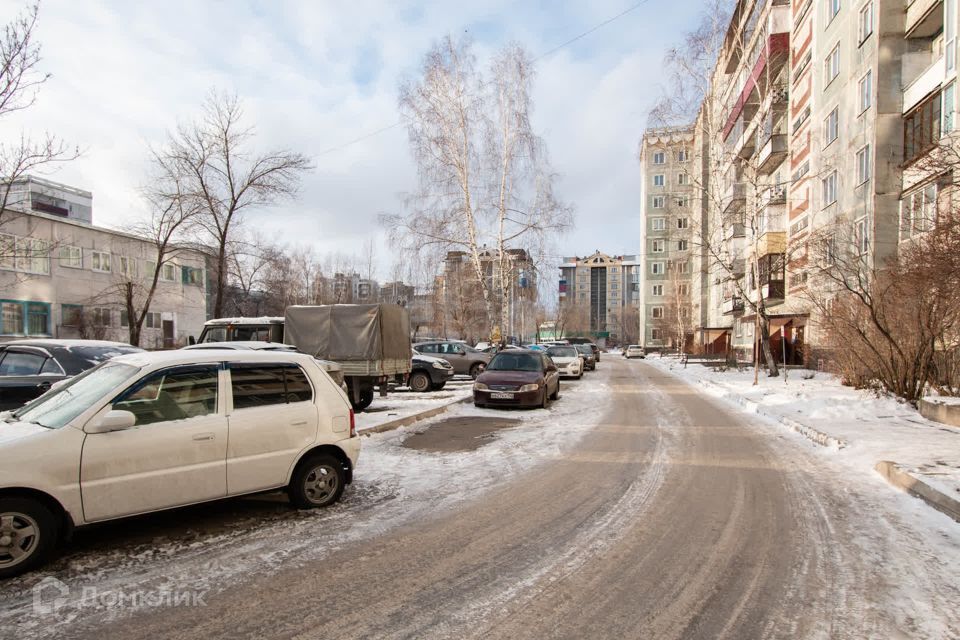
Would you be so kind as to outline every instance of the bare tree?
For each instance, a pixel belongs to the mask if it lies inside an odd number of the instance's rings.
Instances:
[[[215,296],[213,310],[215,316],[222,315],[229,274],[230,240],[247,213],[295,196],[302,175],[311,168],[310,160],[298,153],[284,149],[262,152],[253,151],[254,128],[244,125],[242,105],[237,96],[212,92],[204,104],[203,116],[198,120],[178,127],[158,153],[184,183],[186,196],[192,199],[198,210],[197,221],[210,237],[215,250]]]
[[[393,243],[412,256],[434,249],[463,251],[467,255],[485,312],[484,334],[491,336],[506,325],[505,293],[509,260],[506,250],[525,244],[530,236],[557,232],[570,224],[570,211],[552,194],[554,177],[546,161],[541,140],[533,133],[530,122],[532,65],[523,48],[513,44],[499,53],[492,63],[489,82],[485,82],[478,71],[470,42],[447,37],[427,54],[420,79],[402,84],[399,100],[401,111],[408,122],[408,134],[419,173],[419,192],[407,198],[405,213],[383,216],[382,223],[390,230]]]
[[[34,37],[39,11],[39,3],[31,4],[19,15],[4,26],[0,35],[0,121],[9,114],[29,108],[33,105],[40,88],[51,76],[39,70],[41,47]],[[44,171],[54,165],[74,159],[79,156],[79,149],[71,146],[55,135],[47,133],[38,139],[22,131],[16,140],[0,141],[0,228],[20,214],[7,208],[19,204],[13,189],[14,183],[32,172]],[[0,248],[0,259],[14,259],[19,256],[8,254],[9,248]]]

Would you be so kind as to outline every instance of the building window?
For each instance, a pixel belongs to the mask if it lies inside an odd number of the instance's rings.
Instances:
[[[91,311],[91,321],[94,327],[111,327],[111,309],[108,307],[94,307]]]
[[[652,251],[655,253],[659,253],[665,250],[665,240],[652,240]]]
[[[166,263],[162,265],[160,276],[160,280],[167,282],[177,282],[177,270],[176,266],[172,263]]]
[[[120,324],[121,328],[129,328],[129,314],[126,308],[120,310]]]
[[[92,251],[91,254],[91,270],[98,272],[111,272],[111,258],[110,254],[106,252]]]
[[[688,184],[688,177],[686,173],[679,173],[677,176],[677,184],[680,185],[684,185]]]
[[[689,225],[689,219],[685,217],[677,218],[677,229],[687,229]]]
[[[0,315],[2,315],[2,335],[50,336],[50,303],[10,300],[0,301]]]
[[[652,262],[651,265],[651,274],[656,275],[660,275],[664,274],[664,262]]]
[[[684,261],[677,263],[677,269],[679,274],[684,275],[689,273],[689,264]]]
[[[70,304],[61,304],[61,325],[69,327],[78,327],[81,323],[83,309],[82,305]]]
[[[160,312],[147,312],[144,325],[148,328],[153,329],[157,329],[161,328],[162,324],[162,317]]]
[[[203,282],[203,269],[185,266],[182,266],[182,281],[184,284],[195,285],[201,285]]]
[[[857,250],[861,256],[869,252],[869,230],[868,221],[865,217],[856,222],[855,242]]]
[[[872,103],[872,71],[868,70],[866,74],[860,79],[858,92],[859,96],[859,112],[862,113],[868,109],[869,109]]]
[[[828,86],[839,74],[840,70],[840,45],[838,43],[826,58],[824,64],[824,87]]]
[[[826,207],[836,202],[837,196],[837,172],[834,171],[826,177],[822,179],[822,206]]]
[[[828,8],[828,19],[831,20],[839,13],[841,6],[841,0],[827,0]]]
[[[689,153],[686,149],[682,149],[677,152],[677,162],[684,162],[688,161],[689,157]]]
[[[680,296],[687,296],[689,292],[689,285],[685,283],[680,283],[677,288],[678,294]]]
[[[136,277],[136,260],[125,256],[118,257],[119,263],[120,274],[128,279],[132,279]]]
[[[686,240],[679,240],[677,243],[677,250],[679,251],[683,251],[688,250],[688,241]]]
[[[651,340],[658,341],[662,340],[662,330],[657,328],[651,328]]]
[[[46,275],[50,274],[50,263],[49,246],[46,241],[34,238],[16,236],[11,234],[0,234],[0,269],[4,269],[33,274]]]
[[[956,0],[945,0],[944,5],[944,19],[945,65],[948,73],[953,71],[956,65]]]
[[[677,207],[684,208],[688,207],[689,205],[690,199],[687,197],[681,197],[676,200]]]
[[[663,297],[663,289],[664,289],[663,285],[658,284],[652,286],[652,295],[656,297]]]
[[[661,165],[665,164],[665,152],[657,152],[653,154],[653,164],[657,165]]]
[[[657,231],[664,231],[666,227],[666,218],[654,218],[652,221],[652,230]]]
[[[857,169],[857,185],[862,185],[870,179],[871,175],[870,148],[870,144],[865,146],[856,153]]]
[[[904,117],[904,163],[912,162],[930,150],[938,143],[941,133],[941,98],[940,91],[936,93],[919,105]]]
[[[839,107],[835,107],[830,113],[824,121],[824,146],[827,146],[838,138],[839,126]]]
[[[872,1],[865,4],[861,9],[859,13],[858,26],[858,43],[861,44],[873,33],[873,3]]]
[[[654,196],[653,199],[653,208],[660,209],[664,208],[665,204],[665,196]]]
[[[653,176],[653,182],[654,186],[661,187],[665,186],[665,175],[661,174]]]
[[[937,182],[933,182],[904,196],[900,203],[901,209],[900,213],[901,221],[901,238],[906,239],[916,234],[933,229],[937,221],[937,210],[938,188]]]
[[[661,306],[655,306],[651,308],[651,317],[654,319],[662,319],[664,316],[664,308]]]
[[[942,118],[942,124],[941,131],[943,135],[952,132],[954,127],[955,101],[955,82],[951,82],[943,91]]]
[[[78,268],[83,268],[82,249],[76,246],[62,246],[59,251],[59,258],[61,267]]]

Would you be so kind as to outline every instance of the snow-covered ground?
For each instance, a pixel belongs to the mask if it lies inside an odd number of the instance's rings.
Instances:
[[[684,366],[676,357],[654,357],[646,361],[746,410],[773,419],[783,418],[800,423],[844,443],[843,447],[828,454],[859,472],[873,474],[876,463],[885,460],[892,461],[939,491],[960,500],[960,429],[927,420],[916,409],[893,398],[843,386],[833,374],[789,369],[787,377],[769,378],[761,371],[758,384],[753,386],[753,369],[720,371],[693,361]]]
[[[471,395],[473,380],[465,377],[449,381],[442,390],[420,393],[415,392],[403,387],[391,390],[386,398],[375,397],[373,402],[367,410],[356,415],[356,425],[359,433],[391,421],[408,417],[423,411],[464,400]]]
[[[577,382],[562,382],[562,397],[547,410],[502,411],[476,408],[469,403],[456,403],[438,417],[385,433],[361,435],[362,449],[355,480],[340,503],[324,510],[296,511],[289,508],[284,497],[268,496],[233,500],[197,508],[114,523],[84,533],[58,560],[45,568],[0,584],[0,627],[14,630],[18,637],[63,637],[71,620],[103,621],[136,613],[139,605],[104,606],[100,603],[114,601],[109,594],[153,594],[191,592],[211,594],[235,584],[242,576],[274,571],[281,567],[321,558],[350,542],[373,537],[397,526],[429,517],[444,508],[478,498],[484,491],[501,486],[505,479],[566,453],[598,422],[598,409],[610,395],[609,369],[602,368]],[[428,453],[401,446],[407,437],[451,417],[480,415],[520,420],[516,427],[499,431],[475,451],[456,453]],[[360,426],[370,428],[383,412],[390,421],[419,409],[446,404],[471,387],[471,381],[455,381],[447,398],[447,389],[435,394],[393,393],[386,399],[387,410],[358,416]],[[49,576],[58,579],[69,589],[59,617],[33,610],[33,587]],[[84,598],[88,589],[95,588],[99,598]]]

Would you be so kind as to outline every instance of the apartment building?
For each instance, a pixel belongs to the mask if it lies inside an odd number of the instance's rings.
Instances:
[[[612,256],[597,251],[588,257],[565,257],[560,267],[559,290],[559,302],[568,321],[565,330],[573,333],[588,332],[601,343],[608,339],[615,342],[632,341],[638,339],[639,309],[641,302],[640,285],[642,266],[640,256],[634,255]]]
[[[126,341],[128,337],[128,319],[121,289],[126,282],[146,282],[153,276],[156,252],[154,244],[137,236],[94,226],[92,221],[92,197],[89,193],[43,181],[45,199],[26,201],[42,203],[40,208],[32,204],[4,212],[0,229],[0,305],[2,309],[0,341],[27,337],[92,338]],[[207,289],[204,252],[186,247],[162,268],[161,279],[142,332],[141,346],[149,348],[167,348],[185,344],[189,335],[198,335],[206,318]],[[52,214],[46,209],[50,201],[66,203],[78,193],[86,194],[87,210],[76,211],[67,206]]]
[[[642,194],[641,253],[639,276],[640,345],[650,348],[676,347],[682,338],[684,344],[690,343],[693,337],[692,304],[693,231],[701,221],[693,214],[700,177],[692,172],[691,151],[694,141],[694,126],[647,129],[641,142],[640,155]]]

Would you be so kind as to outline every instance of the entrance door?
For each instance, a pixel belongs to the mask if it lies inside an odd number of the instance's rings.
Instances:
[[[174,324],[172,320],[162,320],[162,325],[163,343],[165,349],[171,349],[175,347],[174,340]]]

